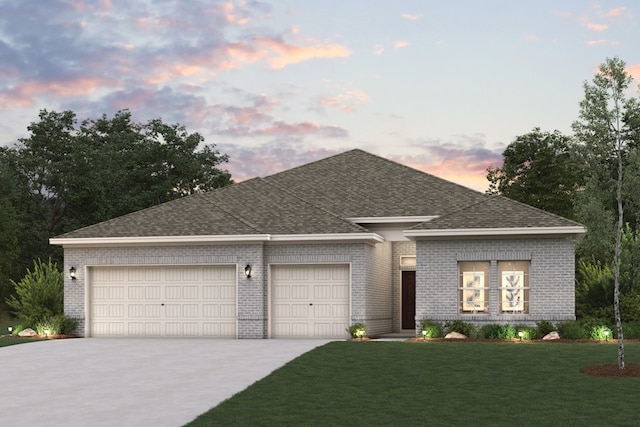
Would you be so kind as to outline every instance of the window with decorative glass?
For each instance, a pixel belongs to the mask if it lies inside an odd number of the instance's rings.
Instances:
[[[459,288],[460,310],[463,313],[488,313],[489,309],[489,274],[490,262],[474,262],[466,261],[458,263],[459,271]]]
[[[530,261],[499,261],[498,267],[500,294],[500,312],[507,314],[525,314],[529,312],[529,279]]]

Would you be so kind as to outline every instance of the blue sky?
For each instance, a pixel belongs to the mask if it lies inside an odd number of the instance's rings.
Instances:
[[[74,110],[80,118],[96,118],[128,107],[137,121],[160,118],[169,123],[181,123],[232,158],[226,166],[236,180],[266,175],[357,147],[482,191],[487,188],[486,167],[501,165],[501,152],[514,138],[536,127],[570,134],[583,94],[583,81],[590,81],[599,64],[608,57],[619,56],[635,78],[633,95],[640,78],[640,4],[636,1],[394,1],[371,0],[177,1],[106,0],[102,1],[0,0],[0,145],[11,145],[27,134],[27,124],[37,120],[38,110]]]

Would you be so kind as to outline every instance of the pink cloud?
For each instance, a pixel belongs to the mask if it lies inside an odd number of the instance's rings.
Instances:
[[[598,40],[591,40],[587,41],[587,45],[590,46],[594,46],[604,44],[608,41],[605,39],[600,39]]]
[[[259,36],[254,39],[257,45],[277,55],[270,57],[267,61],[272,68],[278,69],[283,68],[288,65],[316,58],[342,58],[350,56],[350,52],[345,46],[337,44],[316,42],[314,40],[311,45],[301,46],[291,44],[279,39],[270,37]]]
[[[627,67],[626,71],[638,82],[640,82],[640,64],[639,64]]]
[[[355,90],[348,90],[338,95],[322,97],[320,100],[320,105],[331,107],[344,112],[352,112],[357,110],[357,108],[367,102],[369,98],[367,94],[357,89]]]
[[[406,41],[397,41],[394,45],[395,48],[398,49],[404,48],[409,46],[409,43]]]
[[[82,77],[74,79],[51,81],[25,81],[15,88],[0,95],[4,101],[3,105],[6,110],[18,107],[31,106],[36,104],[35,98],[42,96],[71,97],[86,96],[91,94],[100,88],[114,84],[115,82],[95,77]]]
[[[380,45],[376,45],[374,48],[374,54],[377,55],[382,55],[384,52],[384,46]]]
[[[615,18],[619,17],[626,11],[626,7],[620,7],[612,9],[608,11],[607,10],[606,16],[610,18]]]
[[[605,31],[608,27],[609,26],[605,24],[601,24],[593,23],[590,22],[586,24],[587,28],[594,31],[599,32]]]
[[[422,16],[422,14],[414,14],[404,13],[400,16],[404,19],[414,21],[420,19]]]

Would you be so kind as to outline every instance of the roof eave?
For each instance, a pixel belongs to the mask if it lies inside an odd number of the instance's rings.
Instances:
[[[536,236],[540,237],[545,236],[563,237],[576,236],[584,234],[587,230],[582,226],[563,226],[561,227],[525,227],[503,228],[473,228],[451,229],[436,229],[420,230],[412,229],[403,231],[404,236],[411,239],[422,238],[439,238],[446,237],[450,238],[457,237],[513,237]]]
[[[66,248],[71,247],[106,247],[129,246],[172,245],[194,245],[247,243],[280,242],[312,242],[316,243],[320,241],[364,241],[376,243],[385,241],[382,237],[375,233],[330,233],[326,234],[304,234],[282,235],[261,234],[251,235],[212,235],[190,236],[155,236],[121,237],[73,238],[50,238],[50,243],[54,245],[60,245]]]

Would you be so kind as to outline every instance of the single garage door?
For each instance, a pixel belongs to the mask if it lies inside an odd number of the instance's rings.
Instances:
[[[91,336],[115,336],[148,337],[187,336],[236,337],[236,266],[194,266],[186,267],[178,266],[170,267],[158,266],[156,267],[101,267],[91,268],[89,272],[91,309],[90,320]]]
[[[345,329],[349,326],[350,310],[350,274],[348,265],[276,265],[271,267],[272,311],[272,323],[271,336],[275,338],[340,338],[348,336]]]

